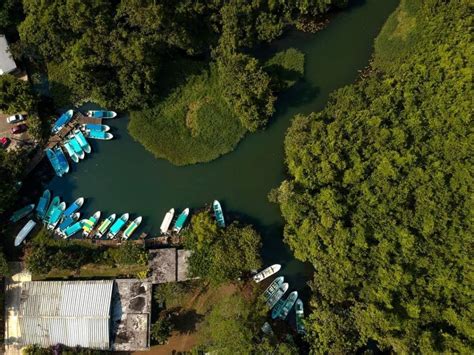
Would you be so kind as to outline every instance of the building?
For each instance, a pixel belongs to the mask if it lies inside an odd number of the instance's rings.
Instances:
[[[161,249],[149,250],[149,267],[152,272],[150,278],[151,282],[155,284],[173,282],[177,282],[189,280],[188,273],[188,261],[191,251],[187,250],[172,248],[165,248]]]
[[[8,322],[14,322],[16,330],[14,339],[6,338],[6,343],[18,349],[27,345],[36,344],[46,348],[58,344],[74,347],[79,346],[85,348],[104,350],[124,351],[147,350],[149,346],[149,333],[151,309],[151,283],[135,279],[124,280],[72,281],[30,281],[18,283],[18,287],[7,289],[7,300],[11,300],[10,304],[6,303],[7,309],[17,309],[14,313],[10,312],[7,320],[7,326],[11,327]],[[8,294],[8,292],[17,292],[16,296]]]
[[[0,35],[0,75],[6,74],[13,73],[17,71],[17,66],[10,53],[9,47],[6,39],[4,35]]]

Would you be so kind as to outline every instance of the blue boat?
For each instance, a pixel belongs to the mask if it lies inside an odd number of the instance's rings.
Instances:
[[[111,128],[107,125],[99,124],[84,124],[80,127],[85,131],[93,131],[108,132],[110,129]]]
[[[64,146],[68,154],[73,162],[78,163],[79,161],[79,156],[78,156],[69,142],[70,141],[66,141],[65,143],[64,141]]]
[[[219,227],[224,228],[225,226],[225,221],[222,209],[220,204],[219,201],[215,200],[213,202],[213,207],[214,213],[217,223]]]
[[[77,221],[80,217],[80,213],[78,212],[77,212],[72,215],[66,217],[59,225],[57,229],[57,231],[59,234],[63,234],[64,231],[70,226]]]
[[[48,221],[47,229],[50,230],[54,230],[54,229],[59,222],[62,216],[64,211],[66,208],[66,204],[65,202],[61,202],[53,211]]]
[[[62,177],[62,176],[64,173],[62,169],[57,156],[54,151],[48,148],[48,149],[45,150],[46,155],[48,158],[57,176]]]
[[[80,206],[81,208],[84,202],[84,198],[83,197],[79,197],[81,198],[76,199],[74,203],[67,208],[64,212],[64,216],[66,217],[70,216],[79,210]]]
[[[69,140],[68,142],[76,154],[79,158],[80,159],[84,159],[85,157],[85,153],[83,149],[81,147],[79,143],[75,138],[73,135],[71,136],[69,136]]]
[[[68,173],[70,168],[67,159],[62,150],[61,147],[57,147],[54,149],[54,153],[56,154],[60,167],[64,174]]]
[[[39,219],[42,219],[46,213],[48,207],[50,202],[51,196],[51,194],[49,190],[45,190],[40,198],[36,208],[36,214]]]
[[[92,110],[87,112],[87,116],[89,117],[96,118],[101,118],[106,119],[113,118],[117,116],[117,113],[113,111],[96,110]]]
[[[55,123],[52,128],[52,133],[54,134],[58,132],[68,123],[69,123],[73,116],[73,110],[68,110],[58,118],[58,119]]]
[[[64,238],[68,238],[72,236],[81,230],[82,230],[83,222],[81,221],[79,221],[66,228],[66,229],[63,234]]]
[[[43,222],[46,224],[50,223],[49,222],[49,220],[56,207],[59,206],[60,202],[60,198],[59,196],[55,196],[52,200],[43,218]]]
[[[86,131],[85,133],[88,138],[102,140],[109,140],[113,139],[113,135],[111,133],[102,131]]]
[[[77,141],[83,150],[87,153],[91,153],[91,148],[85,137],[81,131],[79,130],[74,130],[74,136]]]

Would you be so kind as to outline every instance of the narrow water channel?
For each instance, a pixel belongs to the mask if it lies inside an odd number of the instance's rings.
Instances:
[[[186,207],[199,208],[215,199],[220,200],[226,213],[239,215],[255,225],[264,238],[263,253],[265,264],[280,262],[283,266],[282,274],[289,280],[292,289],[303,291],[306,282],[310,277],[310,268],[294,259],[291,252],[283,242],[283,222],[277,205],[270,203],[267,198],[268,192],[279,185],[285,178],[283,143],[286,130],[294,114],[306,114],[323,108],[331,91],[355,81],[359,71],[368,64],[372,51],[374,39],[386,19],[396,6],[397,0],[363,0],[354,2],[350,8],[334,17],[328,27],[316,34],[291,32],[272,44],[270,51],[294,47],[304,52],[306,60],[305,77],[298,85],[278,99],[277,113],[269,127],[264,131],[247,136],[239,145],[235,151],[212,162],[183,167],[177,167],[164,160],[157,160],[138,143],[131,138],[127,131],[128,117],[121,114],[119,119],[107,121],[116,139],[104,142],[92,142],[93,153],[80,163],[72,167],[72,172],[61,178],[54,178],[48,187],[68,203],[80,196],[87,198],[82,213],[87,217],[96,210],[101,210],[103,214],[130,212],[132,217],[141,215],[145,218],[139,231],[156,233],[167,210],[173,207],[179,211]]]

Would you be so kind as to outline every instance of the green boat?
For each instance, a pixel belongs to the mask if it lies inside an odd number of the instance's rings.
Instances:
[[[48,224],[49,222],[49,220],[56,207],[59,206],[60,202],[60,198],[59,196],[55,196],[51,202],[47,211],[44,216],[43,221],[44,224]]]
[[[266,290],[264,291],[263,296],[267,302],[270,298],[278,289],[283,283],[284,282],[284,278],[285,277],[281,276],[274,279],[272,283],[268,286]]]
[[[284,305],[281,310],[278,316],[279,316],[280,319],[285,320],[288,315],[289,312],[295,303],[298,298],[298,292],[296,291],[292,291],[286,300]],[[273,313],[272,316],[273,318]]]
[[[12,222],[14,223],[25,217],[33,211],[35,207],[35,204],[30,204],[14,212],[12,216],[10,218],[10,222]]]
[[[142,222],[142,217],[140,216],[135,219],[135,220],[131,222],[125,230],[122,236],[125,240],[129,238]]]
[[[304,310],[303,303],[299,298],[296,302],[295,307],[296,320],[297,332],[300,334],[305,334],[306,332],[303,320],[304,318]]]
[[[174,232],[179,233],[183,227],[189,215],[189,208],[186,208],[178,217],[174,225],[173,230]]]
[[[82,237],[88,237],[92,231],[99,220],[101,215],[101,213],[100,211],[96,211],[89,219],[83,221],[83,225],[82,227],[83,231],[82,235],[84,236]]]
[[[49,190],[45,190],[39,200],[36,209],[36,214],[39,219],[42,219],[46,213],[48,207],[50,202],[51,196],[51,194]]]
[[[213,207],[214,213],[217,223],[219,227],[224,228],[225,226],[225,221],[222,208],[219,201],[215,200],[213,202]]]
[[[97,229],[97,231],[94,236],[95,237],[100,238],[104,235],[115,220],[116,218],[116,214],[112,214],[101,223]]]
[[[273,295],[267,300],[267,304],[270,309],[272,309],[288,289],[289,288],[289,284],[287,283],[283,283]]]

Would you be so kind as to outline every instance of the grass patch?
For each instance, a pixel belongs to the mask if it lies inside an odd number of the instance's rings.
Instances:
[[[304,74],[305,57],[303,53],[294,48],[290,48],[288,49],[277,53],[265,63],[264,68],[272,77],[280,83],[280,89],[285,89],[294,85]]]
[[[177,165],[183,165],[209,161],[215,159],[221,155],[232,151],[246,132],[239,119],[222,95],[223,91],[217,76],[217,69],[211,66],[209,70],[204,69],[200,74],[192,74],[183,85],[179,86],[155,106],[147,110],[131,112],[131,119],[128,127],[131,135],[157,157],[166,159]]]
[[[146,272],[149,268],[145,265],[136,265],[113,266],[97,264],[87,264],[76,270],[55,269],[45,274],[33,274],[33,280],[38,281],[38,280],[59,279],[89,279],[130,277],[135,278],[140,273]]]

